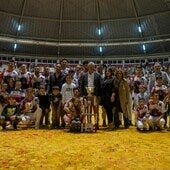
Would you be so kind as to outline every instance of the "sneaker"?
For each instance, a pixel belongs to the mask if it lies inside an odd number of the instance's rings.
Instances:
[[[6,126],[6,129],[13,129],[13,126],[10,124]]]

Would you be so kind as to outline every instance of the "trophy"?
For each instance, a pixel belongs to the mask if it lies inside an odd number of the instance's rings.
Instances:
[[[86,89],[88,96],[92,96],[92,93],[94,93],[94,87],[86,87]]]
[[[96,116],[93,110],[95,106],[95,96],[91,95],[94,93],[94,87],[88,86],[86,88],[87,95],[86,100],[87,98],[87,106],[85,115],[87,116],[86,119],[87,117],[86,121],[87,120],[85,127],[85,131],[88,132],[93,132],[94,130],[94,125],[92,123],[92,117],[93,115],[95,120],[96,120]]]

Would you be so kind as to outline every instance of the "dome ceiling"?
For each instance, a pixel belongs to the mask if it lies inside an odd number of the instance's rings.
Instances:
[[[103,58],[119,56],[130,56],[159,55],[170,54],[170,0],[0,0],[0,54],[4,54],[42,56],[65,57],[96,57]]]

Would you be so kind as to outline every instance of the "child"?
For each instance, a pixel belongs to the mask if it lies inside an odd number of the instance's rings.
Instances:
[[[144,98],[140,98],[139,100],[139,104],[136,110],[137,110],[137,129],[142,130],[149,130],[148,118],[149,118],[148,110],[148,106],[145,104],[145,100]]]
[[[65,82],[62,86],[61,92],[62,96],[62,102],[63,106],[64,106],[66,102],[70,100],[73,96],[73,88],[77,86],[73,83],[72,82],[72,76],[69,74],[67,74],[66,77],[66,84]]]
[[[159,100],[162,101],[163,101],[167,94],[167,86],[163,85],[163,80],[162,76],[158,75],[156,78],[156,83],[154,87],[152,88],[151,93],[156,92],[157,92],[159,96]]]
[[[69,122],[77,117],[81,117],[80,116],[83,112],[82,108],[82,104],[79,98],[77,98],[73,97],[71,100],[66,103],[64,107],[64,111],[66,112],[65,121],[68,122]]]
[[[15,130],[16,128],[17,130],[17,125],[19,121],[18,122],[18,117],[20,113],[19,107],[18,106],[15,101],[14,97],[11,95],[10,94],[7,98],[8,103],[4,108],[2,112],[1,121],[2,126],[3,130],[5,130],[7,125],[8,120],[9,121]]]
[[[70,124],[71,125],[70,129],[71,131],[75,131],[75,130],[80,132],[81,128],[81,116],[83,112],[83,109],[81,100],[78,98],[73,97],[72,99],[65,104],[64,109],[64,111],[67,113],[64,115],[64,119],[66,123],[66,124]]]
[[[17,101],[20,105],[20,102],[24,99],[25,95],[25,91],[24,93],[23,89],[21,89],[22,84],[21,83],[18,79],[15,84],[15,89],[12,90],[10,94],[11,94],[15,97],[16,103]]]
[[[40,122],[40,125],[43,125],[43,120],[45,116],[45,125],[48,127],[50,124],[49,118],[50,106],[50,97],[46,92],[45,85],[40,85],[39,88],[38,96],[37,96],[39,100],[39,106],[42,110],[42,114]]]
[[[20,108],[22,116],[22,120],[25,121],[27,122],[25,123],[30,123],[31,121],[35,122],[35,129],[39,129],[40,120],[42,115],[42,109],[39,107],[38,100],[34,95],[34,91],[33,88],[27,88],[26,92],[26,96],[22,102],[21,101]]]
[[[62,96],[62,112],[61,110],[62,114],[62,118],[63,117],[65,113],[63,109],[64,105],[71,99],[72,99],[74,95],[73,92],[73,88],[77,86],[73,83],[72,82],[72,76],[69,74],[67,74],[65,78],[66,80],[66,84],[65,82],[62,86],[61,92]],[[65,123],[62,123],[61,127],[64,128],[65,128]]]
[[[61,104],[62,96],[59,89],[59,86],[53,86],[53,89],[52,94],[50,98],[52,111],[52,127],[50,128],[55,129],[60,128],[60,124],[61,110]]]
[[[139,92],[136,96],[136,101],[135,102],[138,108],[140,98],[143,98],[145,102],[145,106],[146,105],[148,104],[149,96],[146,91],[146,86],[142,84],[140,85],[139,86]]]
[[[153,92],[152,94],[152,98],[149,103],[149,114],[150,114],[149,118],[149,122],[150,128],[154,129],[156,127],[158,129],[163,129],[165,122],[164,118],[163,118],[165,111],[165,106],[163,102],[159,100],[159,96],[157,92]]]

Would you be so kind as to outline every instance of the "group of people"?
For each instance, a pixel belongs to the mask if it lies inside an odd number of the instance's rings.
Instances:
[[[82,122],[83,115],[88,109],[88,103],[89,97],[88,88],[92,89],[90,96],[94,99],[90,104],[92,109],[88,111],[95,113],[95,127],[99,130],[99,117],[102,117],[102,126],[105,126],[109,130],[117,129],[123,125],[125,129],[129,128],[132,124],[136,125],[138,130],[162,129],[168,127],[170,128],[170,119],[167,118],[170,116],[170,78],[169,73],[162,71],[159,63],[154,64],[152,73],[146,75],[142,65],[136,66],[135,73],[129,73],[128,69],[108,67],[103,68],[102,64],[97,66],[92,62],[84,61],[82,65],[78,64],[74,67],[69,67],[69,63],[67,59],[62,59],[60,62],[55,64],[52,72],[48,66],[47,66],[41,71],[39,66],[35,66],[33,70],[28,70],[27,65],[23,64],[17,69],[14,61],[12,60],[8,62],[7,68],[0,73],[0,122],[2,129],[6,129],[8,126],[12,126],[16,130],[18,125],[25,123],[28,125],[34,125],[36,130],[44,126],[51,129],[65,128],[66,125],[72,122]]]

